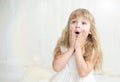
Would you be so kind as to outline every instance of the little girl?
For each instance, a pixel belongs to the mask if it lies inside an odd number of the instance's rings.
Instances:
[[[50,82],[96,82],[94,77],[93,74],[93,70],[99,70],[101,69],[102,59],[102,55],[100,46],[96,32],[95,23],[94,17],[92,15],[88,10],[84,9],[78,9],[74,11],[73,11],[70,16],[68,22],[68,23],[62,34],[62,35],[59,39],[55,48],[54,53],[53,65],[53,69],[57,72],[55,76],[53,76]]]

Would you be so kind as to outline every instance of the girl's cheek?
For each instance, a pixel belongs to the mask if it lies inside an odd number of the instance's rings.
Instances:
[[[73,27],[70,27],[70,31],[74,31]]]
[[[70,29],[74,30],[75,28],[75,26],[74,25],[70,25]]]
[[[81,31],[86,32],[86,29],[85,28],[81,28]]]
[[[89,32],[89,30],[83,29],[82,32],[84,32],[86,34],[90,33]]]
[[[83,28],[82,30],[86,32],[90,31],[89,30],[88,28]]]

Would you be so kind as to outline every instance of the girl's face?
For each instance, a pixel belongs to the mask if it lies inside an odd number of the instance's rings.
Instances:
[[[88,19],[87,21],[87,19],[83,17],[79,17],[79,18],[72,19],[70,22],[70,27],[68,28],[73,29],[71,30],[75,33],[76,37],[82,32],[84,31],[86,34],[87,36],[90,32],[90,23]]]

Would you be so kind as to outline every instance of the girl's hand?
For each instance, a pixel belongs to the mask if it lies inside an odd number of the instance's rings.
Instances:
[[[69,33],[69,39],[70,49],[73,49],[74,51],[75,47],[75,43],[76,37],[74,31],[73,32],[72,28],[70,28]]]
[[[78,49],[82,49],[84,46],[86,41],[87,33],[83,30],[78,36],[75,43],[75,50]]]

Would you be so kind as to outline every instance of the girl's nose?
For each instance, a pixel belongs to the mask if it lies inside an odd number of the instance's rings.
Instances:
[[[76,28],[80,28],[81,27],[80,23],[77,23]]]

